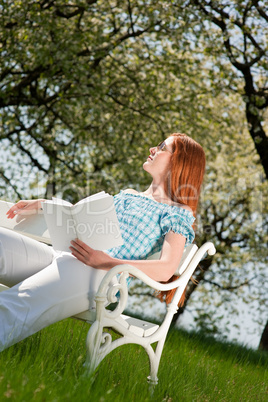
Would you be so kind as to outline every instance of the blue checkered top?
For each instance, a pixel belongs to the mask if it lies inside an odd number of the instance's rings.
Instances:
[[[165,235],[170,231],[183,235],[186,239],[186,245],[191,244],[195,236],[192,226],[195,219],[191,212],[184,208],[161,203],[155,201],[146,197],[121,191],[121,192],[114,197],[114,201],[118,219],[120,224],[121,234],[124,241],[124,245],[107,250],[108,254],[114,257],[122,259],[146,259],[151,255],[161,250],[164,240]]]

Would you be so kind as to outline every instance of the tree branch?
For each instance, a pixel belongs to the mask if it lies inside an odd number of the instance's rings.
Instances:
[[[215,286],[222,290],[226,291],[230,291],[238,289],[245,285],[247,285],[254,280],[257,276],[256,274],[255,276],[250,279],[247,280],[237,285],[233,286],[224,286],[217,283],[213,281],[209,280],[205,278],[202,280],[205,282]]]
[[[268,16],[265,12],[261,6],[259,6],[258,1],[256,1],[256,5],[255,6],[259,13],[262,18],[264,18],[268,23]]]
[[[32,153],[21,144],[21,141],[19,136],[17,136],[17,141],[15,141],[12,139],[11,138],[11,142],[15,145],[28,156],[31,161],[35,167],[36,167],[41,171],[46,172],[44,173],[48,174],[49,170],[45,169],[39,162],[36,158],[33,157]]]
[[[17,187],[11,183],[11,180],[6,176],[5,175],[1,168],[0,170],[0,175],[6,184],[10,186],[18,197],[18,199],[21,199],[22,198],[21,194],[17,191]]]

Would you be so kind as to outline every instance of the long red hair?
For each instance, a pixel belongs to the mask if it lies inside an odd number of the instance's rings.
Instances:
[[[165,188],[166,193],[172,201],[190,207],[195,217],[196,215],[201,188],[203,180],[205,169],[206,160],[203,148],[195,141],[190,137],[185,134],[177,133],[170,134],[174,139],[172,144],[173,152],[171,159],[169,172],[167,178]],[[170,303],[176,290],[172,290],[159,293],[159,297],[162,301],[165,300],[166,304]],[[178,305],[180,306],[184,305],[186,289]],[[170,278],[168,282],[174,281],[178,277],[174,275]]]

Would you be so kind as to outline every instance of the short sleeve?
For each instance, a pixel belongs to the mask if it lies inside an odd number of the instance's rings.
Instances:
[[[194,231],[192,227],[195,219],[193,215],[188,210],[181,208],[181,212],[177,210],[175,212],[171,211],[165,212],[162,217],[160,224],[163,236],[167,234],[170,231],[180,234],[186,238],[186,245],[190,244],[193,242],[195,235]]]

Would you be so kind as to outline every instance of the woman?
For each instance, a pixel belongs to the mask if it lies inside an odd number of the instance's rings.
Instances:
[[[0,283],[13,287],[0,294],[0,351],[53,323],[94,307],[94,296],[106,271],[117,265],[128,263],[138,268],[156,281],[166,282],[172,277],[178,266],[185,246],[194,240],[193,224],[205,168],[205,156],[202,147],[185,134],[174,133],[156,147],[150,148],[150,154],[143,167],[152,177],[152,183],[144,193],[139,193],[134,190],[121,191],[114,199],[124,245],[103,252],[94,250],[82,242],[76,239],[71,242],[70,253],[57,253],[50,247],[3,228],[0,234]],[[42,200],[33,200],[29,201],[20,201],[7,212],[8,218],[12,219],[15,215],[40,208]],[[144,260],[150,255],[162,249],[160,260]],[[169,301],[168,294],[165,301]]]

